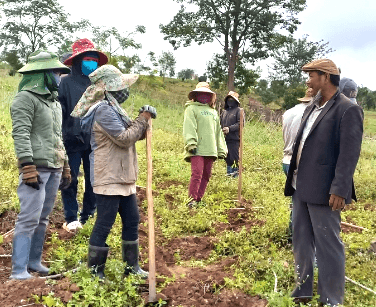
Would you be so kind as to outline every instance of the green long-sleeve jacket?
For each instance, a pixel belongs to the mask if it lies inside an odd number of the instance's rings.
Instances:
[[[19,163],[32,162],[38,167],[57,168],[63,167],[64,163],[67,158],[64,146],[62,140],[62,113],[60,103],[55,99],[46,95],[41,95],[27,91],[20,91],[15,97],[11,106],[12,128],[12,136],[14,140],[14,146]]]
[[[210,156],[216,158],[225,158],[227,154],[227,148],[221,127],[219,117],[216,110],[205,104],[190,101],[186,103],[186,108],[184,118],[183,131],[183,135],[185,142],[185,160],[189,162],[192,155],[189,151],[194,148],[197,148],[196,155],[201,156]]]

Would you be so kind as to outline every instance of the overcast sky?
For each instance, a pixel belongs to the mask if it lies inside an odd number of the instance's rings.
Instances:
[[[373,74],[376,70],[376,24],[375,20],[376,1],[368,0],[307,0],[307,9],[299,14],[300,26],[294,36],[299,38],[308,33],[310,41],[318,41],[322,39],[335,51],[328,55],[342,70],[341,76],[352,78],[359,85],[365,86],[376,91],[376,78]],[[163,40],[163,36],[159,30],[159,24],[167,24],[179,10],[180,5],[172,0],[148,0],[126,1],[112,0],[100,1],[58,0],[75,21],[82,18],[89,19],[94,25],[101,26],[115,27],[122,32],[130,32],[138,25],[144,25],[146,29],[146,34],[136,36],[137,41],[143,44],[142,50],[128,50],[130,54],[138,54],[143,61],[149,51],[153,51],[158,55],[165,51],[173,51],[177,62],[176,72],[186,68],[192,68],[200,75],[205,72],[207,62],[212,58],[213,53],[221,53],[221,47],[218,42],[199,46],[194,43],[191,47],[181,48],[175,51],[168,42]],[[273,60],[269,60],[258,63],[263,71],[262,77],[267,77],[267,68],[266,63]]]

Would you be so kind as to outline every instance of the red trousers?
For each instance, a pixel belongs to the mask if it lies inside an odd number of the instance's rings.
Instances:
[[[193,198],[196,201],[200,201],[204,194],[211,175],[212,166],[214,161],[214,157],[192,156],[191,159],[191,176],[189,190],[189,196]]]

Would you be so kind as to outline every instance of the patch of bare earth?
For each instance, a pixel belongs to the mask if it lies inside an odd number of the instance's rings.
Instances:
[[[252,297],[239,291],[224,289],[225,282],[225,278],[233,278],[233,272],[231,267],[237,260],[237,256],[224,258],[220,262],[209,265],[204,268],[194,268],[181,266],[176,263],[179,261],[188,261],[192,259],[201,260],[208,259],[216,241],[216,237],[200,237],[194,236],[180,237],[167,240],[162,234],[160,229],[156,225],[155,234],[156,242],[155,246],[156,252],[156,270],[158,275],[162,275],[170,277],[175,276],[175,281],[168,284],[161,292],[169,299],[168,306],[211,306],[226,307],[231,306],[264,307],[268,304],[266,300],[261,299],[257,296]],[[229,222],[224,226],[219,225],[218,231],[222,226],[222,230],[239,230],[244,226],[248,229],[256,225],[262,225],[264,221],[252,220],[252,210],[249,202],[244,201],[240,205],[245,208],[239,214],[238,211],[230,209],[228,215]],[[139,235],[140,245],[142,246],[141,259],[146,259],[148,256],[148,229],[143,225],[147,220],[147,216],[140,208],[140,228]],[[165,194],[165,198],[167,205],[172,206],[174,201],[172,194]],[[157,283],[163,282],[164,278],[157,278]],[[142,267],[148,271],[148,263]]]

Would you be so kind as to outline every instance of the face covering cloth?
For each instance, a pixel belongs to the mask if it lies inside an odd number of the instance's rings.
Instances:
[[[87,76],[98,68],[98,63],[96,61],[88,60],[83,60],[82,63],[81,69],[83,74]]]
[[[129,94],[129,92],[127,88],[125,88],[125,89],[117,91],[110,91],[109,93],[116,99],[119,104],[123,103],[128,98]]]
[[[198,92],[196,95],[196,100],[201,103],[206,104],[210,102],[212,98],[212,94],[203,92]]]

